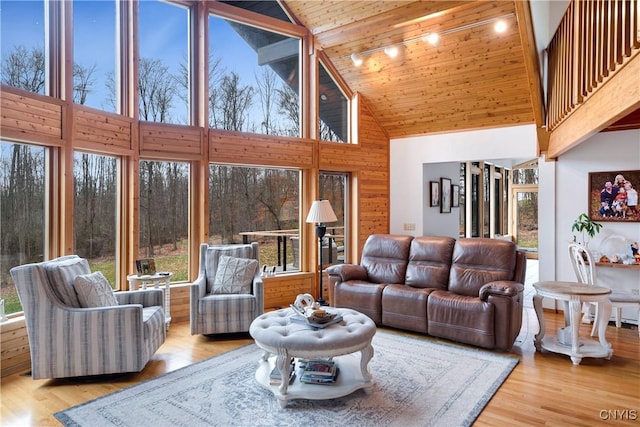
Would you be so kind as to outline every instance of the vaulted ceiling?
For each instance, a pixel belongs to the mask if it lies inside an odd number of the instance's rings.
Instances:
[[[425,134],[521,124],[534,122],[535,115],[520,29],[514,1],[317,1],[288,0],[283,2],[298,20],[314,34],[319,48],[323,50],[351,90],[363,95],[375,116],[391,138]],[[440,45],[434,46],[422,40],[421,36],[434,32],[441,33]],[[509,25],[504,33],[495,33],[494,24],[499,17]],[[396,58],[387,57],[383,49],[395,44],[400,48]],[[355,67],[351,57],[354,52],[364,60],[361,66]]]

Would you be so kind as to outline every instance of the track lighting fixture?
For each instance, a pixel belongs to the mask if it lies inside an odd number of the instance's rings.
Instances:
[[[496,22],[494,26],[494,30],[498,33],[502,33],[506,31],[507,27],[507,25],[505,21],[504,20],[500,20]]]
[[[362,65],[363,61],[363,59],[358,55],[354,53],[352,54],[351,55],[351,59],[354,65],[354,66],[358,67]]]
[[[387,57],[394,58],[398,57],[400,45],[402,46],[422,41],[433,46],[438,46],[441,40],[441,36],[443,36],[489,24],[494,23],[494,30],[498,33],[504,33],[508,27],[506,20],[515,16],[512,12],[509,14],[484,20],[458,27],[442,31],[441,33],[431,32],[425,33],[417,37],[415,37],[385,46],[371,49],[357,53],[351,53],[350,58],[355,66],[358,67],[362,65],[364,61],[364,57],[383,50]]]
[[[392,58],[394,58],[398,56],[399,50],[397,46],[389,46],[384,49],[385,54],[389,57]]]
[[[428,33],[430,34],[425,34],[422,38],[423,41],[432,45],[433,46],[438,46],[440,42],[440,38],[438,34],[439,33]]]

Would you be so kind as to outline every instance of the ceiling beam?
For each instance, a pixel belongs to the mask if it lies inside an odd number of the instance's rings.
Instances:
[[[529,0],[516,0],[514,2],[524,59],[524,63],[528,78],[531,100],[536,127],[539,129],[538,134],[538,154],[548,151],[548,137],[544,136],[547,131],[541,130],[545,124],[545,107],[540,70],[541,71],[535,38]]]

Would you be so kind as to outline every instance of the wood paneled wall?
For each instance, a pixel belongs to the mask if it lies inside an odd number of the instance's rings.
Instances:
[[[389,138],[373,116],[365,100],[357,95],[355,100],[357,123],[356,140],[354,144],[340,144],[300,138],[279,137],[204,129],[198,127],[142,122],[85,107],[72,105],[73,115],[71,122],[65,126],[65,104],[55,99],[12,89],[1,86],[0,91],[2,114],[0,136],[3,140],[29,141],[53,147],[74,147],[100,153],[120,155],[123,160],[131,161],[140,158],[190,160],[206,164],[210,162],[233,164],[298,168],[310,176],[316,176],[321,171],[347,172],[352,176],[350,210],[351,248],[350,259],[358,261],[365,239],[372,233],[386,233],[389,229]],[[29,348],[24,320],[1,325],[1,352],[2,376],[29,369]],[[316,273],[302,273],[272,279],[266,283],[265,306],[271,308],[283,306],[300,292],[315,292]],[[172,304],[171,311],[174,321],[189,321],[189,291],[185,284],[176,284],[172,289]],[[314,265],[315,253],[308,253],[306,265]],[[136,194],[129,194],[130,207],[135,205]],[[73,247],[73,243],[64,241],[60,247]],[[197,260],[197,251],[191,257]],[[55,257],[63,253],[51,253]],[[61,182],[68,187],[69,182]]]
[[[14,89],[0,84],[0,135],[4,138],[20,141],[27,141],[58,146],[63,144],[63,102],[55,99]]]
[[[76,148],[81,148],[101,153],[119,153],[125,155],[132,154],[133,150],[132,141],[132,135],[134,132],[134,120],[120,115],[107,113],[78,105],[73,105],[74,121],[74,130],[73,140]]]

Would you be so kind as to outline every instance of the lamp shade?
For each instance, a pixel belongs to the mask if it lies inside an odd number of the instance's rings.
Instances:
[[[315,223],[319,224],[333,222],[337,222],[338,220],[328,200],[318,200],[313,202],[306,219],[306,223]]]

